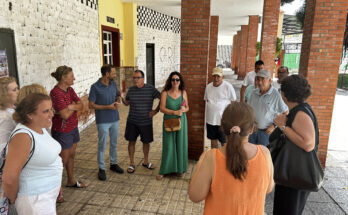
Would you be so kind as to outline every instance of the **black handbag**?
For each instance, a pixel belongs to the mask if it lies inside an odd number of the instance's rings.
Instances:
[[[324,173],[317,155],[316,150],[314,150],[307,152],[292,142],[277,127],[270,137],[270,143],[269,147],[271,154],[274,166],[274,177],[275,183],[284,186],[296,189],[310,191],[318,191],[322,185],[324,176]],[[316,120],[311,111],[307,109],[311,118],[312,118],[313,122]],[[314,124],[316,128],[316,123],[314,123]]]

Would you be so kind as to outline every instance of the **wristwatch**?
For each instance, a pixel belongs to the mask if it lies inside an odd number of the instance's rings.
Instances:
[[[284,131],[286,127],[285,125],[283,126],[281,126],[279,127],[281,131]]]

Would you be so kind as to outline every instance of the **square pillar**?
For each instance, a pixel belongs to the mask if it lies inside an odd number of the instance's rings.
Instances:
[[[342,52],[343,40],[346,23],[348,5],[348,1],[336,0],[306,0],[306,13],[303,32],[303,37],[300,62],[300,74],[306,76],[312,88],[312,94],[308,101],[314,110],[318,120],[320,137],[318,155],[322,165],[325,166],[330,130],[334,101],[336,93],[338,74]]]
[[[256,53],[257,55],[256,49],[258,33],[259,16],[257,15],[253,15],[255,16],[249,16],[248,39],[247,53],[246,60],[246,73],[247,73],[254,70],[254,67],[256,59]],[[244,75],[243,79],[245,77]]]
[[[237,33],[237,37],[236,52],[235,70],[235,74],[239,74],[239,68],[240,70],[239,66],[240,62],[241,50],[241,31],[238,31]]]
[[[231,68],[234,72],[235,71],[236,61],[236,49],[237,39],[237,35],[234,35],[233,37],[232,48],[231,63]]]
[[[204,94],[207,80],[209,49],[209,37],[210,15],[210,0],[181,0],[181,37],[180,60],[180,70],[186,83],[186,89],[188,96],[190,106],[190,110],[187,114],[188,122],[188,155],[190,159],[198,159],[204,148],[204,129],[205,107]]]
[[[264,0],[263,18],[262,27],[261,41],[260,58],[264,63],[264,68],[270,71],[272,77],[274,71],[275,63],[275,57],[277,37],[278,26],[280,6],[280,0]]]
[[[218,39],[218,30],[219,20],[219,16],[211,16],[210,19],[210,27],[209,52],[209,56],[208,75],[208,83],[212,82],[212,71],[216,66],[217,53]]]
[[[248,25],[242,25],[241,28],[241,40],[240,57],[239,66],[238,79],[240,80],[244,78],[246,74],[246,59],[247,55],[248,37]]]

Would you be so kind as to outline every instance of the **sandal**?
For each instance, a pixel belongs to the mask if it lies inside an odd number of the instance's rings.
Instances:
[[[64,200],[63,195],[59,195],[56,200],[56,203],[62,203],[66,200]]]
[[[156,167],[153,167],[152,163],[150,163],[146,164],[142,163],[142,166],[150,170],[156,169],[154,168]]]
[[[156,181],[157,179],[158,181],[163,179],[164,175],[157,175],[156,177]]]
[[[63,203],[65,201],[63,197],[63,191],[61,186],[57,199],[56,198],[56,203]]]
[[[66,187],[75,188],[86,188],[87,186],[82,182],[76,181],[76,183],[75,184],[70,186],[66,185]]]
[[[127,172],[130,173],[134,173],[135,171],[135,166],[134,165],[130,165],[127,169]]]
[[[182,177],[184,175],[181,173],[176,173],[175,175],[178,177]]]

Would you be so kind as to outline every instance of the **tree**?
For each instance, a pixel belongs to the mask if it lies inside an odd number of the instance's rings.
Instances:
[[[284,6],[282,5],[287,4],[292,2],[295,0],[281,0],[281,5]]]

